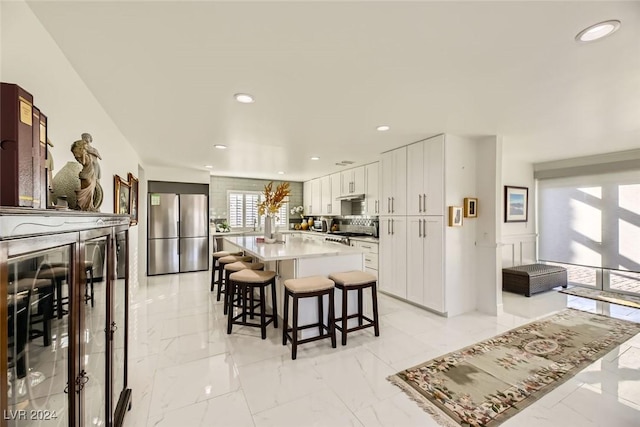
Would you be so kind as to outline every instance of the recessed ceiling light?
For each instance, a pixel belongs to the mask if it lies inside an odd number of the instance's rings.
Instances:
[[[377,127],[376,130],[381,131],[388,131],[390,128],[390,126],[386,125],[381,125]]]
[[[583,30],[575,36],[576,41],[583,42],[589,42],[597,40],[607,36],[617,31],[621,24],[621,22],[617,20],[610,20],[602,22],[593,25]]]
[[[320,158],[316,156],[313,156],[312,158],[311,156],[311,160],[319,160]]]
[[[223,150],[227,148],[227,146],[225,145],[218,144],[213,146],[215,147],[215,148]]]
[[[252,95],[244,93],[237,93],[233,95],[237,101],[241,103],[253,103],[254,99]]]
[[[283,175],[286,173],[283,171],[278,171],[278,174]]]
[[[205,165],[205,168],[211,169],[214,167],[211,165]]]

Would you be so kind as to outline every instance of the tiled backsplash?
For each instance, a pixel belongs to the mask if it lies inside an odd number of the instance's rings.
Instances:
[[[211,219],[222,218],[227,218],[227,194],[228,190],[250,191],[257,191],[262,192],[270,180],[266,180],[217,176],[212,176],[210,183],[210,211]],[[289,207],[302,205],[303,201],[303,186],[302,182],[293,182],[289,181],[291,193],[289,199]],[[274,187],[281,183],[283,181],[274,181]]]

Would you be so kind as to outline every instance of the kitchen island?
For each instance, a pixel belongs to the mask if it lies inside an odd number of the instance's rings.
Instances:
[[[285,279],[296,278],[318,275],[326,277],[332,273],[356,270],[364,271],[364,254],[361,249],[337,243],[312,240],[305,236],[289,235],[284,243],[258,243],[255,236],[224,237],[224,250],[241,250],[265,264],[265,269],[277,272],[277,281],[276,290],[279,316],[283,316],[283,286]],[[317,323],[318,313],[317,300],[311,299],[301,300],[299,310],[299,326]],[[357,312],[357,293],[351,293],[348,299],[348,314]],[[336,314],[341,312],[341,291],[336,289],[334,298]],[[312,337],[318,334],[316,328],[303,330],[302,338]],[[328,315],[328,305],[325,301],[324,308],[324,317],[326,322]],[[357,322],[356,318],[349,321]]]

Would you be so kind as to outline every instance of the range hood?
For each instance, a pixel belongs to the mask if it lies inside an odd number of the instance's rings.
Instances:
[[[344,201],[359,200],[363,200],[365,199],[365,195],[361,193],[359,194],[353,194],[342,196],[337,197],[336,200]]]

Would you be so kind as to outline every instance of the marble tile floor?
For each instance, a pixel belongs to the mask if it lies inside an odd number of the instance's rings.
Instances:
[[[260,340],[258,329],[234,327],[233,335],[227,335],[222,305],[209,290],[209,272],[200,272],[147,278],[131,288],[129,385],[133,390],[133,407],[125,419],[125,426],[234,426],[262,427],[341,426],[436,426],[436,422],[397,388],[386,381],[387,375],[497,334],[567,307],[571,307],[640,322],[640,310],[570,296],[552,291],[527,298],[509,293],[503,293],[504,314],[496,317],[476,312],[450,318],[443,318],[385,295],[379,294],[381,337],[375,338],[370,328],[350,334],[347,346],[332,349],[327,339],[299,347],[297,361],[290,360],[290,346],[281,346],[281,330],[270,326],[267,340]],[[640,336],[635,336],[506,422],[503,426],[638,426],[640,418]]]

